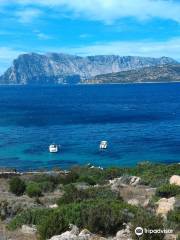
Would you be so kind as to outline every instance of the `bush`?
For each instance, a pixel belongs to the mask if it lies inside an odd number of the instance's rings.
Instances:
[[[43,194],[42,193],[40,186],[36,183],[34,182],[32,182],[28,184],[26,188],[26,192],[29,197],[39,197]]]
[[[86,200],[95,199],[100,200],[98,199],[115,200],[121,199],[119,195],[117,193],[113,192],[107,187],[100,187],[94,188],[96,187],[91,187],[87,189],[80,189],[76,188],[76,186],[72,184],[65,186],[65,192],[63,196],[58,200],[58,204],[60,207],[63,203],[64,204],[75,202],[78,202]]]
[[[174,229],[177,231],[180,231],[180,207],[178,207],[168,213],[167,218],[168,222],[173,228]]]
[[[89,184],[90,185],[95,185],[96,183],[96,182],[92,177],[86,176],[80,176],[78,180],[80,182],[84,182]]]
[[[78,179],[77,177],[76,182],[79,182],[84,181],[90,184],[91,185],[99,184],[100,183],[104,183],[105,177],[105,171],[100,170],[102,169],[97,168],[81,167],[75,167],[71,169],[72,174],[73,173],[76,173],[78,175]]]
[[[90,201],[86,201],[79,203],[73,203],[61,206],[59,209],[56,209],[47,216],[47,218],[44,218],[39,227],[39,232],[41,239],[45,239],[49,238],[54,235],[58,235],[67,230],[70,223],[74,224],[81,228],[86,228],[92,232],[96,233],[109,234],[115,234],[118,230],[122,228],[123,224],[129,222],[134,216],[137,210],[137,208],[129,205],[123,202],[102,200],[96,201],[95,199]]]
[[[180,187],[176,185],[172,184],[173,185],[169,184],[165,184],[163,185],[158,188],[157,187],[156,194],[157,196],[162,197],[163,197],[167,198],[175,196],[179,194],[180,194]]]
[[[18,177],[12,177],[14,178],[10,179],[9,186],[11,192],[17,195],[22,195],[24,192],[26,187],[25,182]]]
[[[74,170],[70,171],[67,175],[62,176],[64,175],[60,175],[58,178],[58,183],[62,184],[66,184],[64,185],[68,184],[75,183],[79,177],[78,173],[75,171]]]
[[[53,209],[41,208],[36,208],[34,209],[29,209],[24,211],[13,218],[8,226],[9,229],[11,230],[15,230],[15,229],[20,227],[24,224],[31,225],[36,225],[40,224],[43,219],[44,218],[48,216],[48,215],[52,210]]]
[[[146,229],[156,230],[154,229],[164,229],[163,224],[163,220],[162,218],[158,216],[158,217],[152,214],[143,211],[139,211],[132,223],[132,235],[133,239],[150,240],[163,240],[164,238],[164,234],[162,233],[154,234],[156,233],[143,233],[143,234],[140,238],[136,236],[135,231],[136,227],[142,227],[143,229],[147,228]]]
[[[42,182],[41,182],[38,184],[40,188],[42,191],[43,192],[52,192],[55,188],[55,184],[53,182],[49,181],[44,181]]]

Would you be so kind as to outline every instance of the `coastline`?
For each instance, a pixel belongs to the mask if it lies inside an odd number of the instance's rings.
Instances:
[[[69,84],[65,83],[57,84],[1,84],[0,82],[0,86],[26,86],[37,87],[35,86],[40,87],[49,87],[66,86],[74,86],[85,85],[83,86],[89,85],[87,86],[92,85],[126,85],[143,84],[163,84],[176,83],[180,83],[180,81],[151,81],[147,82],[128,82],[112,83],[114,82],[108,83],[85,83]]]

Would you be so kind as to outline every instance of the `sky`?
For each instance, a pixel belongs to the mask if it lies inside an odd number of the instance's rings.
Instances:
[[[124,56],[144,56],[155,57],[168,56],[180,61],[180,0],[50,0],[0,0],[0,75],[11,65],[13,60],[21,54],[29,52],[45,53],[50,52],[60,52],[79,55],[81,56],[94,55],[112,54]]]

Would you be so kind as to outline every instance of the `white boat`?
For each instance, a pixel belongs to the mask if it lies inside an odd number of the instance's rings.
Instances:
[[[49,152],[52,153],[57,153],[59,149],[58,145],[54,144],[51,144],[49,147]]]
[[[108,146],[108,142],[106,141],[101,141],[99,147],[101,149],[106,149]]]

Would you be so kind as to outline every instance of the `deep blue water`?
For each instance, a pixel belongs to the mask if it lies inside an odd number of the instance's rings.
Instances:
[[[20,170],[24,170],[40,168],[51,168],[58,165],[62,168],[68,168],[73,165],[91,163],[99,166],[131,166],[141,161],[148,160],[154,162],[180,162],[180,84],[176,83],[168,84],[145,84],[123,85],[82,85],[50,87],[1,86],[0,89],[0,167],[14,167]],[[62,146],[60,153],[55,154],[48,153],[48,145],[54,142]],[[109,148],[105,151],[99,151],[98,147],[101,140],[107,140],[109,143]]]

